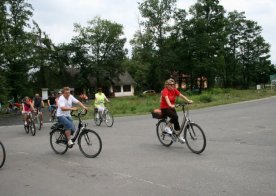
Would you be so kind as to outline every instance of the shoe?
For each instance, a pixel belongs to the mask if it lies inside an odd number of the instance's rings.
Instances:
[[[50,118],[49,121],[50,122],[53,120]]]
[[[72,140],[70,139],[68,142],[68,147],[71,148],[72,148],[74,144]]]
[[[165,131],[166,133],[171,135],[172,133],[172,131],[170,127],[166,126],[165,129]]]
[[[178,141],[182,144],[186,143],[185,139],[182,137],[178,137]]]

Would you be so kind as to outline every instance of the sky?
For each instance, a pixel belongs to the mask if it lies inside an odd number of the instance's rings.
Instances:
[[[75,34],[73,30],[73,24],[76,23],[86,26],[88,21],[97,16],[101,17],[103,19],[107,19],[123,25],[125,36],[127,39],[126,47],[129,51],[131,48],[129,42],[132,38],[136,30],[138,30],[138,23],[139,17],[138,2],[142,2],[142,0],[29,0],[28,2],[32,4],[34,10],[33,14],[33,18],[39,25],[42,30],[46,32],[55,44],[58,44],[64,42],[69,43]],[[227,12],[236,10],[240,12],[244,11],[246,18],[255,21],[263,28],[262,35],[266,41],[271,45],[271,62],[276,65],[276,0],[220,0],[220,2],[224,7]],[[197,0],[177,0],[177,7],[188,10]]]

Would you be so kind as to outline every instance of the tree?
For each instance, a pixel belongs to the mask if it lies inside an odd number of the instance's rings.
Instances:
[[[125,58],[127,52],[124,47],[126,40],[123,36],[123,26],[114,22],[96,17],[92,20],[88,21],[88,26],[84,27],[78,24],[75,24],[75,31],[79,34],[72,39],[72,43],[75,48],[77,48],[76,52],[74,52],[73,57],[75,63],[74,66],[81,69],[80,70],[81,73],[86,73],[92,76],[96,77],[96,86],[103,84],[107,81],[117,76],[124,71],[123,70],[122,63]]]

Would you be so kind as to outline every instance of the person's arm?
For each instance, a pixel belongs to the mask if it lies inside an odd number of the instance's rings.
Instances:
[[[193,101],[189,99],[185,96],[182,94],[179,95],[179,96],[188,103],[191,103],[189,104],[193,103]]]
[[[22,103],[22,112],[25,112],[24,103]]]
[[[79,105],[83,108],[87,110],[89,109],[82,103],[82,102],[78,100],[74,97],[73,98],[73,103],[75,103]]]
[[[172,104],[171,103],[169,99],[168,96],[165,96],[165,100],[169,107],[174,108],[176,106]]]
[[[50,106],[50,100],[48,98],[47,104],[48,102],[48,106]]]
[[[104,95],[106,101],[109,102],[110,102],[108,98]]]
[[[41,105],[43,109],[44,107],[44,102],[41,98]]]

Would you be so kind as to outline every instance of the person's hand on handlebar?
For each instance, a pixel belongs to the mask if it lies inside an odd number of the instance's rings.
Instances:
[[[77,111],[79,109],[77,107],[73,107],[72,106],[71,111]]]
[[[194,102],[192,100],[188,100],[187,102],[188,104],[192,104]]]

